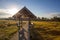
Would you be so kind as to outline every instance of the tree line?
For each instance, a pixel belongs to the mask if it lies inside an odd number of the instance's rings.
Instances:
[[[38,22],[39,21],[60,21],[60,17],[55,16],[51,18],[41,17],[43,18],[37,17]]]

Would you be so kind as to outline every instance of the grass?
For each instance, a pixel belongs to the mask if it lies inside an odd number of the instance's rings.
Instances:
[[[0,40],[9,40],[9,39],[17,30],[18,29],[16,25],[12,25],[16,22],[12,22],[7,20],[0,20]],[[11,22],[11,23],[10,24],[10,22]]]
[[[38,40],[60,40],[60,22],[46,22],[46,21],[40,21],[40,22],[38,21],[33,22],[34,23],[34,27],[33,28],[34,30],[33,31],[31,30],[32,35],[34,36],[32,38],[33,40],[38,39]],[[36,39],[34,35],[38,35],[38,36],[36,36]],[[32,32],[34,32],[33,34]],[[34,32],[35,31],[35,32]]]
[[[32,23],[34,23],[32,27],[31,28],[31,40],[60,40],[60,22],[52,22],[40,21],[32,21]],[[0,40],[9,40],[10,38],[10,36],[11,38],[16,31],[17,33],[18,27],[17,29],[17,24],[16,23],[18,22],[11,20],[0,20]]]

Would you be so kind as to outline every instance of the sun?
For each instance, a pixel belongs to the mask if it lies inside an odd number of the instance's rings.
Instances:
[[[18,12],[17,8],[10,8],[9,10],[8,8],[8,13],[12,15],[13,15]]]

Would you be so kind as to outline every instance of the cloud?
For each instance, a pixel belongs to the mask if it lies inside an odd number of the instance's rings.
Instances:
[[[57,14],[57,16],[60,16],[60,14]]]
[[[11,16],[11,14],[7,13],[7,9],[0,9],[0,18],[6,18]]]
[[[56,16],[59,16],[60,18],[60,12],[54,12],[52,13],[49,14],[53,17]]]
[[[0,13],[0,18],[7,18],[11,16],[10,14],[6,13]]]
[[[55,16],[60,17],[60,12],[50,12],[48,13],[42,13],[39,15],[37,16],[42,17],[51,18]]]
[[[0,12],[0,15],[10,15],[10,14],[2,12]]]
[[[15,6],[10,6],[6,9],[0,9],[0,18],[9,17],[13,16],[12,15],[9,11],[10,10],[12,10],[12,8],[16,8],[17,10],[17,11],[21,9],[23,6],[20,6],[20,8]]]
[[[60,12],[53,12],[45,14],[47,18],[51,18],[55,16],[60,17]]]

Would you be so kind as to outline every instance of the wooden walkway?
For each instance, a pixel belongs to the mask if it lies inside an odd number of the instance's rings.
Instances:
[[[28,34],[29,31],[28,30],[29,26],[28,28],[29,24],[28,23],[30,22],[26,21],[25,20],[25,24],[23,24],[21,29],[20,31],[22,32],[19,33],[22,33],[22,36],[23,34],[22,31],[21,30],[23,30],[24,30],[24,36],[26,40],[29,40],[29,32]],[[11,38],[10,40],[18,40],[19,39],[18,34],[18,32],[16,32]],[[23,37],[22,38],[25,39]],[[22,40],[23,39],[21,39],[21,40]]]

